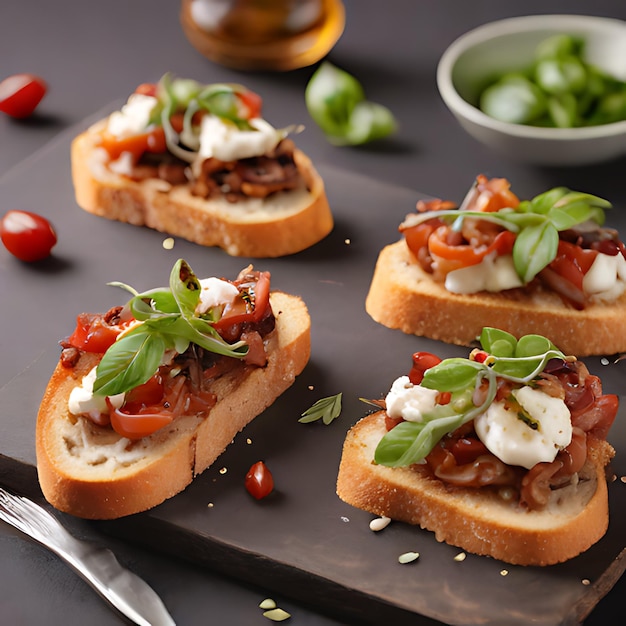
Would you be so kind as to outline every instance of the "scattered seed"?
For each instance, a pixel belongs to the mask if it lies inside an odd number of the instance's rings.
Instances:
[[[310,391],[314,390],[314,386],[313,385],[309,385],[308,388]]]
[[[583,579],[581,581],[583,585],[587,586],[591,584],[589,579],[585,579],[587,578]]]
[[[210,502],[207,505],[208,508],[212,508],[214,507],[214,503]]]
[[[381,517],[371,520],[369,526],[372,531],[376,532],[382,530],[388,526],[391,521],[391,518],[385,516],[381,516]]]
[[[274,608],[266,611],[263,614],[263,616],[272,621],[279,622],[289,619],[291,616],[290,614],[282,609],[278,608]]]
[[[276,608],[276,603],[273,599],[269,598],[265,598],[259,605],[259,608],[267,610]]]
[[[418,559],[419,557],[419,553],[415,552],[406,552],[398,557],[398,561],[402,564],[406,564],[414,561]]]
[[[503,576],[507,576],[509,572],[507,571],[509,570],[504,569],[500,571],[500,575]]]
[[[350,245],[351,241],[349,238],[346,238],[344,241],[344,242],[346,245]]]
[[[252,440],[249,438],[247,438],[246,441],[247,444],[250,445],[252,444]]]
[[[624,483],[626,483],[626,476],[622,476],[621,478],[620,476],[620,481]]]
[[[345,516],[341,516],[341,521],[345,522],[343,523],[348,523],[350,521],[348,517]]]
[[[455,554],[454,560],[458,562],[461,562],[465,560],[467,555],[463,552],[461,552],[456,555]]]
[[[226,467],[222,467],[219,471],[219,473],[223,475],[224,474],[226,474],[228,470],[227,469]]]
[[[173,249],[175,242],[174,238],[170,237],[169,237],[165,239],[164,240],[162,244],[162,245],[164,249],[169,250]]]
[[[609,360],[605,357],[602,357],[600,361],[603,366],[605,366],[609,364]]]

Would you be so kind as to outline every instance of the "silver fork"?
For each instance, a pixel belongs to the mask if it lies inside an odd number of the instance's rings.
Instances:
[[[124,615],[140,626],[174,626],[174,622],[159,597],[149,585],[139,577],[122,566],[110,550],[76,538],[67,531],[54,516],[45,509],[26,497],[15,495],[0,487],[0,520],[4,521],[44,546],[59,556],[102,596]]]

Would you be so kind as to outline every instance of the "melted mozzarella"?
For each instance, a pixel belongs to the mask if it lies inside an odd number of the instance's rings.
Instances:
[[[213,307],[230,303],[240,293],[236,286],[229,282],[215,277],[200,280],[201,288],[199,302],[196,308],[196,313],[200,314],[204,313]]]
[[[448,273],[445,280],[445,288],[452,293],[463,294],[470,294],[482,291],[496,292],[523,286],[522,282],[514,268],[512,255],[504,255],[496,256],[488,255],[480,263],[455,270]]]
[[[436,406],[436,398],[439,392],[419,385],[413,385],[407,376],[402,376],[395,380],[385,400],[387,414],[391,417],[396,418],[401,417],[407,421],[414,421],[418,422],[422,421],[424,414],[433,410]]]
[[[199,158],[203,160],[212,157],[225,161],[231,161],[263,155],[274,149],[281,139],[281,134],[267,122],[260,118],[255,118],[248,121],[254,130],[241,130],[233,123],[212,115],[205,115],[202,119],[200,133],[200,139]]]
[[[599,253],[583,279],[583,288],[584,292],[590,295],[603,298],[603,294],[612,294],[621,283],[622,287],[617,295],[623,291],[624,286],[623,284],[626,279],[626,260],[621,253],[616,255],[610,255]]]
[[[93,390],[93,386],[96,379],[96,366],[82,379],[81,385],[72,389],[68,403],[68,407],[71,414],[76,415],[91,415],[95,417],[102,414],[108,414],[109,410],[107,405],[105,396],[94,394]],[[108,397],[111,403],[116,408],[120,408],[124,401],[124,394],[123,393]]]
[[[564,448],[571,442],[572,432],[570,413],[563,400],[548,395],[539,390],[526,386],[513,392],[514,397],[531,419],[531,424],[519,417],[515,411],[506,409],[503,402],[494,402],[486,411],[474,420],[476,432],[481,440],[490,451],[505,463],[524,467],[530,470],[536,463],[553,461],[559,451]]]

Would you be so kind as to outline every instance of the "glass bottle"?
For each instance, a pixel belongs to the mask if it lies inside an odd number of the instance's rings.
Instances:
[[[287,71],[311,65],[326,55],[333,47],[343,32],[345,24],[345,9],[342,0],[182,0],[180,18],[184,34],[193,46],[203,55],[213,61],[232,68],[244,70],[260,70]]]

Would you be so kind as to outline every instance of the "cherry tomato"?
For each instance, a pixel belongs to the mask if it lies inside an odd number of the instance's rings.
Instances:
[[[269,305],[270,289],[270,272],[261,272],[254,288],[254,307],[251,311],[247,300],[240,296],[236,298],[226,306],[220,319],[213,324],[214,328],[219,329],[224,329],[236,324],[247,322],[257,322],[261,320]]]
[[[272,474],[263,461],[259,461],[251,466],[245,478],[245,486],[247,491],[256,499],[261,499],[267,496],[272,492],[274,485]]]
[[[412,384],[419,385],[423,379],[425,371],[435,366],[441,362],[441,359],[437,356],[428,352],[417,352],[413,354],[412,359],[413,364],[409,374],[409,379]]]
[[[80,313],[77,317],[76,327],[72,335],[68,338],[68,342],[73,346],[87,352],[98,353],[104,353],[115,341],[122,329],[120,326],[107,324],[99,314]]]
[[[246,110],[242,116],[245,119],[251,119],[260,117],[262,108],[262,97],[250,90],[246,90],[237,94],[241,103],[245,106]]]
[[[22,261],[31,262],[40,260],[49,256],[53,247],[57,242],[57,236],[55,230],[46,218],[31,212],[16,210],[10,210],[5,214],[0,223],[0,237],[7,250]]]
[[[0,110],[10,116],[16,118],[24,118],[29,117],[47,92],[47,85],[42,79],[32,74],[15,74],[4,79],[0,84]]]

